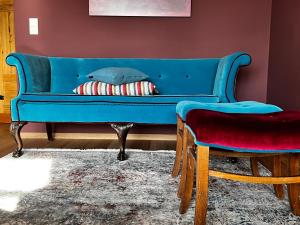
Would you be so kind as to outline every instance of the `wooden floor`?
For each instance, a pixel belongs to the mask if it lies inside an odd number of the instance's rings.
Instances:
[[[9,153],[13,150],[15,145],[14,144],[13,140],[10,136],[9,131],[9,125],[7,124],[0,124],[0,157],[1,157]]]
[[[119,148],[117,140],[70,140],[66,139],[60,140],[54,140],[52,143],[45,139],[23,139],[24,148],[51,148],[80,149],[115,148]],[[128,141],[126,147],[129,148],[148,150],[174,150],[176,146],[175,141]],[[14,151],[16,145],[15,145],[14,141],[9,132],[9,124],[0,124],[0,158]]]

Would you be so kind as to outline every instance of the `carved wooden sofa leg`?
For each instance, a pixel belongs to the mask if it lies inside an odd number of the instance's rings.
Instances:
[[[26,122],[12,122],[10,126],[10,132],[14,139],[17,144],[17,149],[14,151],[12,156],[16,158],[20,157],[23,153],[22,151],[23,145],[20,134],[20,132],[24,125],[28,123]]]
[[[117,158],[118,160],[123,161],[127,159],[128,157],[128,156],[125,152],[125,148],[127,135],[130,129],[131,128],[132,128],[134,124],[133,123],[129,123],[124,125],[125,124],[118,124],[112,123],[111,126],[116,132],[117,133],[120,147],[120,151]]]
[[[53,137],[53,127],[52,123],[46,123],[46,129],[48,141],[53,141],[54,140]]]

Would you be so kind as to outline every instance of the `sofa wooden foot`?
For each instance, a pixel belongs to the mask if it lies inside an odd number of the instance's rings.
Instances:
[[[53,137],[53,128],[52,123],[46,123],[46,129],[48,141],[53,141],[54,140]]]
[[[125,153],[125,148],[124,151],[119,150],[121,151],[118,153],[117,159],[121,161],[127,160],[128,159],[128,155]]]
[[[23,153],[22,151],[23,145],[20,134],[20,132],[24,125],[28,123],[26,122],[12,122],[10,126],[10,132],[14,139],[17,144],[17,149],[14,151],[12,156],[16,158],[20,157]]]
[[[128,155],[125,152],[126,140],[128,133],[130,129],[131,128],[132,128],[134,124],[133,123],[129,123],[124,125],[125,124],[116,124],[112,123],[111,126],[116,132],[117,133],[120,147],[120,151],[117,158],[118,160],[123,161],[127,159],[128,159]]]
[[[234,164],[238,162],[238,158],[233,157],[229,157],[228,159],[230,163]]]

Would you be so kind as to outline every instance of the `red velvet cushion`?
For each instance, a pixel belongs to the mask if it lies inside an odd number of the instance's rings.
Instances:
[[[231,114],[205,110],[192,110],[187,115],[186,123],[192,130],[196,137],[197,141],[211,145],[216,145],[222,147],[244,150],[300,150],[300,112],[285,111],[281,112],[266,114]]]

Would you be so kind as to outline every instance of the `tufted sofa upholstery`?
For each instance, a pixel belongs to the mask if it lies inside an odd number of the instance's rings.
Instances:
[[[234,92],[236,75],[239,68],[248,65],[252,59],[247,53],[238,52],[221,58],[203,59],[142,59],[92,58],[69,58],[36,56],[19,53],[10,54],[6,59],[8,64],[17,67],[20,85],[18,96],[12,100],[11,109],[12,121],[49,122],[127,122],[151,124],[176,124],[176,117],[175,108],[177,103],[183,100],[187,100],[203,102],[235,102]],[[110,66],[119,67],[131,67],[142,71],[150,76],[150,80],[156,85],[161,95],[154,96],[136,97],[106,96],[79,96],[72,93],[74,88],[87,80],[86,75],[97,69]]]
[[[176,104],[184,100],[211,103],[220,103],[235,102],[234,92],[236,75],[240,67],[250,65],[251,59],[247,53],[239,52],[221,58],[201,59],[143,59],[93,58],[68,58],[37,56],[19,53],[10,54],[5,61],[9,64],[17,68],[19,79],[19,93],[11,102],[11,115],[12,119],[11,130],[19,147],[12,155],[16,157],[21,156],[23,147],[20,135],[21,128],[28,122],[46,122],[48,139],[52,141],[52,123],[68,122],[87,123],[110,123],[117,132],[120,144],[119,160],[124,160],[128,157],[125,153],[125,144],[128,131],[135,123],[148,124],[176,124]],[[155,84],[161,94],[154,96],[131,97],[123,96],[82,96],[73,94],[72,90],[79,85],[87,81],[87,74],[103,67],[131,67],[139,70],[149,75],[149,80]]]

